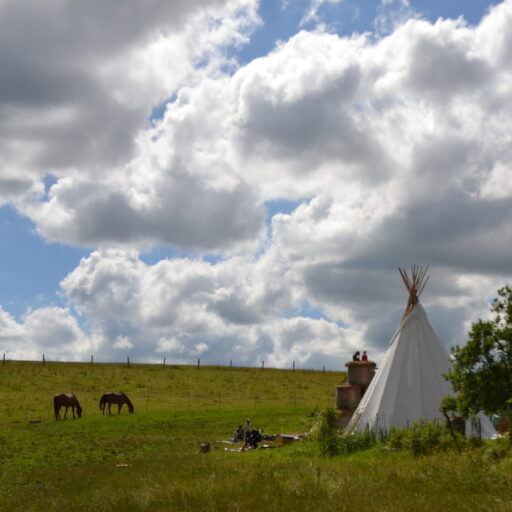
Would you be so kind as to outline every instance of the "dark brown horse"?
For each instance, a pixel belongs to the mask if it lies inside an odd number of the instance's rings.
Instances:
[[[125,393],[121,392],[119,393],[111,392],[103,394],[100,400],[99,405],[102,414],[104,414],[106,405],[108,408],[108,414],[111,414],[111,408],[112,404],[118,404],[118,413],[119,415],[123,404],[126,404],[128,408],[130,413],[134,413],[134,407],[133,405]]]
[[[58,394],[53,398],[54,406],[54,415],[56,420],[60,420],[60,408],[65,407],[64,419],[66,419],[67,412],[69,407],[72,407],[73,418],[76,418],[75,413],[75,408],[76,408],[77,415],[79,419],[82,414],[82,409],[77,398],[74,394]]]

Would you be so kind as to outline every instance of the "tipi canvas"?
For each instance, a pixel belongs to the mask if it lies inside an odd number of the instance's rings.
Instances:
[[[363,430],[367,428],[388,430],[392,426],[405,427],[421,418],[431,421],[442,417],[439,407],[443,398],[451,393],[451,386],[443,376],[450,369],[450,356],[434,331],[418,298],[426,283],[425,276],[427,269],[413,266],[411,279],[404,270],[399,270],[409,292],[409,299],[405,313],[397,330],[393,336],[381,365],[348,424],[346,432],[350,433]],[[497,433],[489,419],[479,414],[483,437],[493,437]]]

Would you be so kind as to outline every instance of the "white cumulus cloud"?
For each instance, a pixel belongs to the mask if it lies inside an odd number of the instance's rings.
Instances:
[[[264,359],[280,366],[293,359],[305,365],[319,365],[327,356],[338,365],[357,347],[381,354],[401,315],[407,297],[395,269],[413,263],[431,264],[432,280],[423,297],[435,327],[447,344],[463,341],[468,323],[482,314],[497,287],[509,280],[512,235],[510,191],[512,107],[511,0],[496,5],[477,27],[468,25],[463,19],[428,22],[414,15],[384,36],[358,35],[343,37],[320,30],[298,32],[267,55],[241,66],[234,62],[224,48],[244,42],[258,18],[251,2],[157,3],[137,29],[95,39],[87,49],[73,43],[49,70],[41,70],[23,53],[8,53],[16,65],[13,77],[38,76],[23,89],[4,82],[0,91],[0,106],[6,114],[0,127],[8,136],[3,142],[0,201],[16,201],[19,210],[32,219],[43,238],[95,248],[61,283],[70,309],[34,311],[19,323],[4,315],[5,332],[27,332],[29,354],[49,345],[69,355],[67,343],[38,336],[31,326],[39,314],[57,318],[55,340],[64,340],[66,332],[87,350],[96,345],[106,359],[118,357],[113,345],[125,336],[133,357],[155,359],[167,355],[183,362],[196,357],[253,363]],[[139,251],[161,244],[191,255],[147,264]],[[292,212],[276,214],[266,222],[265,209],[284,201],[296,205]],[[41,195],[39,178],[50,171],[57,178],[47,195]],[[70,15],[81,43],[92,39],[78,17]],[[147,123],[148,112],[167,99],[162,119]],[[42,53],[59,56],[59,31]],[[69,310],[82,315],[92,335],[73,323]],[[13,27],[31,23],[28,18],[15,18],[13,10],[4,12]],[[79,56],[75,69],[63,65],[72,54]],[[214,264],[202,258],[212,252],[220,259]],[[202,31],[196,46],[196,28]]]

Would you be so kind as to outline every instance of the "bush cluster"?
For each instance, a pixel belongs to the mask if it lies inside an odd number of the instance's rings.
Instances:
[[[337,419],[338,415],[334,409],[329,408],[321,412],[320,418],[320,422],[314,430],[314,437],[317,441],[322,455],[329,456],[333,456],[343,454],[347,454],[371,448],[377,445],[378,439],[374,432],[366,431],[348,436],[342,436],[337,427]]]
[[[409,428],[400,428],[392,427],[387,435],[386,444],[390,449],[405,449],[411,452],[415,455],[423,455],[437,451],[446,451],[451,449],[458,448],[464,443],[464,438],[459,434],[455,432],[451,432],[446,425],[434,422],[430,422],[420,419],[412,424]]]
[[[502,437],[495,440],[491,443],[487,443],[483,448],[483,455],[485,459],[492,460],[499,460],[504,458],[512,454],[512,443],[509,437]]]
[[[426,455],[436,452],[442,452],[480,447],[483,443],[478,439],[469,439],[450,429],[444,423],[436,422],[431,422],[421,419],[415,422],[406,428],[399,428],[393,427],[388,431],[378,431],[368,430],[344,436],[337,428],[337,412],[331,408],[322,411],[319,423],[314,427],[312,439],[316,441],[322,455],[331,457],[337,455],[346,455],[376,447],[386,449],[407,451],[415,456]],[[500,439],[483,447],[484,452],[491,458],[501,458],[512,452],[511,443],[507,440]]]

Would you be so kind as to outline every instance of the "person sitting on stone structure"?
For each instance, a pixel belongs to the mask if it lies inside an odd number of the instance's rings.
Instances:
[[[366,351],[363,351],[363,354],[361,358],[362,361],[368,361],[368,357]]]
[[[360,351],[356,351],[353,355],[353,361],[360,361]]]

